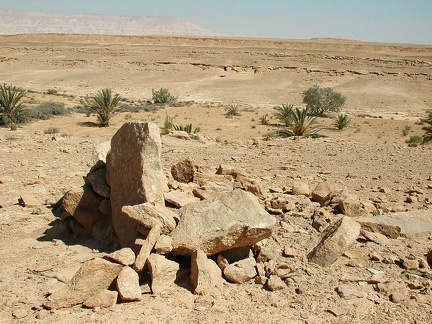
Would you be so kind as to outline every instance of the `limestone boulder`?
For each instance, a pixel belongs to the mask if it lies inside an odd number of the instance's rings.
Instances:
[[[326,229],[323,234],[320,241],[308,255],[308,259],[309,261],[325,267],[334,263],[347,249],[353,245],[360,234],[360,224],[347,216],[344,216]]]
[[[123,214],[121,210],[123,206],[129,205],[131,206],[147,202],[164,204],[164,191],[167,190],[167,180],[163,172],[161,160],[161,154],[162,148],[159,127],[152,123],[148,123],[128,122],[123,125],[111,139],[111,149],[107,156],[106,167],[106,178],[111,190],[112,220],[113,229],[118,238],[121,247],[130,247],[136,250],[135,241],[137,234],[137,222]]]
[[[176,228],[170,233],[173,241],[173,253],[181,255],[191,255],[193,251],[200,250],[204,251],[208,255],[212,255],[233,248],[251,245],[261,240],[270,236],[274,228],[276,221],[275,217],[267,213],[260,204],[254,195],[239,189],[229,192],[220,194],[220,195],[210,199],[186,205],[179,210],[180,217],[180,221]]]

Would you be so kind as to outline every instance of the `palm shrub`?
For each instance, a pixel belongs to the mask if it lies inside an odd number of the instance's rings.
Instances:
[[[422,121],[430,125],[426,126],[425,126],[421,129],[425,130],[425,134],[423,136],[423,141],[424,143],[432,141],[432,111],[429,111],[428,118],[424,119],[422,119]]]
[[[172,102],[177,100],[177,98],[170,94],[169,90],[164,88],[160,88],[159,90],[152,89],[152,99],[154,103],[167,103]]]
[[[331,88],[322,88],[314,84],[314,86],[303,92],[303,101],[306,105],[309,110],[309,115],[321,116],[329,112],[340,112],[340,111],[347,98],[340,93],[335,91]]]
[[[119,105],[121,98],[119,94],[112,94],[112,90],[107,88],[101,90],[95,95],[84,99],[83,103],[87,111],[85,115],[89,116],[93,114],[97,115],[98,120],[101,127],[108,127],[111,117],[117,112],[121,110],[121,106],[120,108]]]
[[[23,108],[23,103],[20,103],[21,99],[25,96],[25,91],[17,87],[10,85],[2,84],[4,85],[0,85],[0,124],[7,125],[14,123],[18,123],[22,122]]]
[[[260,119],[262,125],[268,125],[269,121],[268,120],[268,115],[266,114],[264,115],[262,115]]]
[[[309,108],[301,108],[295,107],[292,112],[291,117],[291,124],[284,129],[278,133],[282,136],[301,136],[305,137],[314,136],[318,135],[318,131],[319,132],[325,128],[319,125],[315,125],[317,117],[309,115]]]
[[[350,120],[346,114],[338,114],[335,121],[335,125],[338,130],[342,130],[347,127],[350,122]]]
[[[240,114],[238,110],[238,105],[236,104],[232,104],[227,107],[226,108],[226,117],[228,117],[239,116]]]
[[[275,117],[280,121],[287,126],[289,126],[291,124],[293,109],[294,109],[294,105],[292,104],[286,103],[288,104],[283,104],[280,106],[274,107],[275,111],[276,109]]]

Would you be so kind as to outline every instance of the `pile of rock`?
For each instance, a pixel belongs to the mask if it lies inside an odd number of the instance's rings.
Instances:
[[[244,282],[256,276],[254,253],[250,247],[271,235],[276,223],[275,217],[266,212],[255,195],[262,195],[261,188],[247,175],[235,170],[226,170],[222,168],[214,175],[199,172],[189,158],[172,167],[172,178],[169,182],[162,171],[161,158],[161,143],[158,126],[151,124],[127,123],[114,135],[105,163],[101,160],[89,171],[82,189],[68,192],[63,198],[59,209],[62,219],[68,222],[71,230],[78,235],[88,235],[100,239],[113,238],[122,249],[102,259],[96,259],[86,262],[63,290],[50,296],[50,301],[45,304],[49,308],[66,307],[81,303],[89,307],[108,307],[117,298],[110,286],[115,279],[116,289],[121,299],[126,301],[142,299],[139,281],[140,274],[149,273],[151,278],[150,288],[153,293],[160,293],[174,285],[181,273],[188,272],[194,293],[204,294],[223,283],[225,279],[234,282]],[[189,259],[189,267],[179,265]]]
[[[274,188],[265,194],[260,182],[244,170],[221,164],[216,170],[207,170],[195,164],[190,157],[172,165],[169,177],[164,176],[161,161],[161,142],[159,129],[155,124],[125,123],[112,139],[106,162],[98,161],[85,178],[85,184],[82,188],[68,192],[63,198],[59,210],[72,231],[76,234],[114,241],[120,249],[102,259],[87,261],[63,290],[50,296],[45,306],[49,308],[67,307],[78,304],[88,307],[108,307],[114,304],[119,296],[122,301],[141,300],[142,290],[139,281],[148,276],[151,293],[159,294],[177,285],[179,278],[196,294],[205,294],[227,282],[242,283],[252,279],[272,290],[284,289],[297,271],[291,264],[280,261],[280,254],[287,258],[298,257],[298,252],[290,246],[280,246],[274,232],[277,221],[276,215],[281,215],[277,230],[284,230],[290,226],[282,217],[287,214],[309,220],[314,229],[323,233],[317,244],[307,252],[307,261],[326,267],[332,264],[350,248],[361,235],[366,240],[385,244],[385,239],[399,237],[400,228],[377,223],[364,216],[377,214],[377,210],[371,202],[363,200],[332,184],[321,182],[311,191],[307,182],[296,181],[290,190]],[[268,243],[276,241],[276,246]]]

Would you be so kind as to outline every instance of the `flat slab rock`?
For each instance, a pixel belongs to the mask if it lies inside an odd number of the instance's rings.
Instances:
[[[252,194],[239,189],[221,194],[211,199],[189,204],[183,207],[179,210],[180,216],[180,221],[178,225],[171,234],[173,242],[173,253],[180,255],[190,255],[197,250],[201,250],[208,255],[212,255],[228,249],[250,245],[270,236],[274,228],[276,221],[275,217],[267,213],[260,204],[256,197]]]
[[[116,278],[123,268],[123,266],[100,258],[96,258],[85,262],[64,289],[54,293],[50,297],[50,301],[43,304],[47,309],[69,307],[83,303],[90,298],[98,294],[103,290],[107,290],[115,278]]]
[[[428,233],[432,233],[432,208],[427,210],[416,210],[405,212],[394,213],[365,218],[359,217],[358,219],[356,218],[359,222],[363,221],[379,223],[400,227],[400,235],[408,237],[414,237],[417,235]]]

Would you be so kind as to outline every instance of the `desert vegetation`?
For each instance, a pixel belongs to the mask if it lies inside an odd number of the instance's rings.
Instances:
[[[322,116],[327,113],[334,112],[340,112],[346,100],[345,96],[329,87],[323,88],[317,85],[316,85],[303,92],[303,103],[305,103],[307,108],[310,115],[318,116]]]
[[[425,132],[425,134],[423,136],[423,142],[426,143],[431,142],[432,140],[432,111],[429,111],[428,115],[429,116],[421,121],[429,125],[425,126],[422,128]]]
[[[106,88],[101,90],[95,95],[86,97],[82,102],[87,110],[87,116],[94,114],[98,117],[99,126],[104,127],[109,126],[109,122],[113,115],[121,110],[119,104],[122,97],[118,94],[113,94],[111,89]]]
[[[25,95],[26,94],[24,90],[14,86],[5,84],[1,84],[0,87],[0,125],[9,125],[13,123],[20,123],[22,118],[23,108],[23,103],[21,102]]]
[[[178,99],[170,93],[168,89],[164,88],[157,89],[159,90],[152,89],[152,100],[153,102],[159,104],[157,103],[163,104],[175,102]]]

